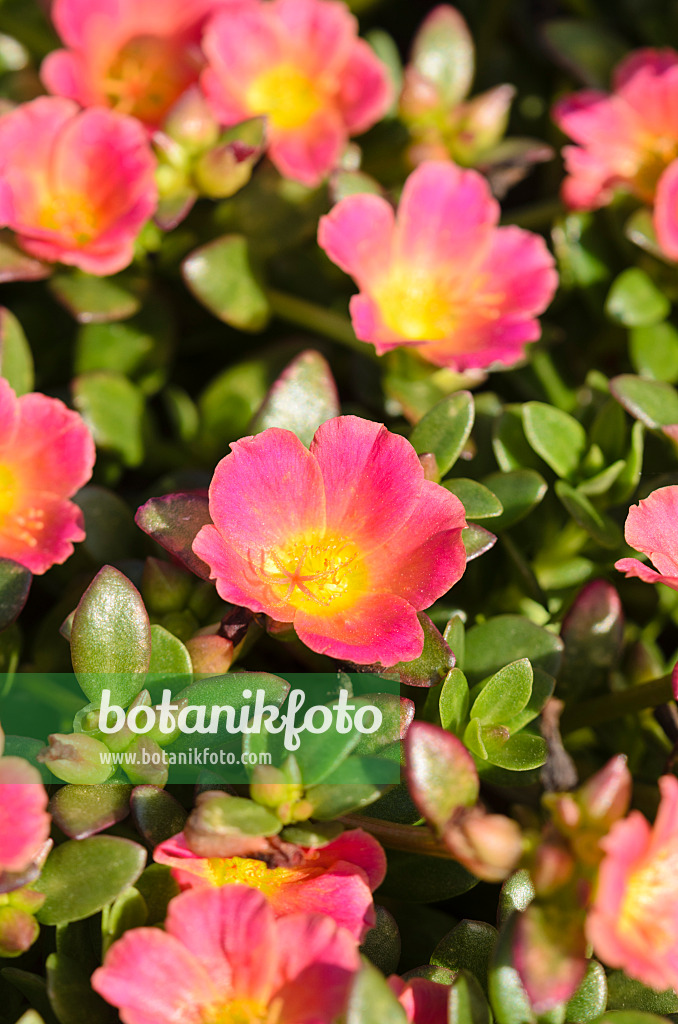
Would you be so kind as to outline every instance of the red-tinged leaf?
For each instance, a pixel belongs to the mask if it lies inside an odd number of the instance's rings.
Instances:
[[[305,445],[309,445],[318,427],[327,420],[340,415],[340,408],[336,385],[329,365],[323,356],[311,349],[303,352],[290,363],[273,385],[253,421],[252,430],[257,433],[269,427],[278,427],[293,431]]]
[[[414,722],[410,727],[405,738],[406,770],[409,789],[416,806],[427,819],[441,831],[458,808],[472,806],[477,802],[479,791],[479,781],[473,758],[461,741],[438,726],[421,722]]]
[[[192,551],[192,544],[201,527],[211,522],[207,495],[191,493],[179,493],[151,499],[138,509],[135,519],[138,526],[190,570],[201,578],[207,580],[210,575],[209,567]]]
[[[387,679],[394,680],[406,685],[421,687],[429,687],[441,682],[455,663],[454,654],[440,632],[426,614],[419,612],[418,618],[424,632],[424,648],[420,657],[410,662],[401,662],[387,669],[379,664],[369,666],[352,664],[348,666],[351,671],[366,672]]]
[[[515,966],[536,1013],[541,1014],[570,999],[584,978],[587,969],[586,942],[583,927],[584,917],[574,903],[564,906],[555,903],[543,904],[535,901],[518,917],[514,935],[513,952]]]

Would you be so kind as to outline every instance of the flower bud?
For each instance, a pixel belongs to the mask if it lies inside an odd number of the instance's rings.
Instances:
[[[233,660],[233,645],[231,641],[218,635],[205,635],[194,637],[186,641],[186,646],[189,652],[195,675],[208,675],[213,676],[225,674],[229,669]]]
[[[53,734],[48,737],[49,746],[38,752],[37,759],[45,764],[56,777],[67,783],[76,784],[99,784],[105,782],[114,773],[114,766],[110,763],[110,752],[107,746],[99,740],[85,733]]]
[[[212,199],[221,199],[230,197],[246,185],[251,177],[254,161],[258,155],[258,149],[241,142],[235,141],[218,145],[202,155],[198,160],[194,168],[194,181],[202,195]]]
[[[566,885],[573,875],[574,867],[574,859],[563,844],[545,841],[535,850],[535,858],[531,873],[531,877],[536,893],[540,896],[547,896]]]
[[[313,807],[310,801],[303,798],[304,789],[300,782],[290,781],[289,776],[279,769],[272,766],[260,765],[254,769],[252,782],[250,786],[250,795],[254,801],[275,811],[281,822],[285,825],[307,820],[312,815]]]
[[[454,133],[453,156],[464,164],[472,164],[500,142],[506,131],[510,109],[516,90],[512,85],[505,84],[496,87],[464,103],[458,110],[458,118]]]
[[[631,799],[632,779],[627,766],[627,759],[625,755],[616,755],[604,767],[590,778],[578,791],[577,798],[585,816],[589,822],[599,824],[606,832],[612,824],[626,815]]]
[[[211,112],[210,108],[199,87],[195,85],[185,91],[169,113],[163,125],[163,132],[189,152],[199,153],[214,145],[218,140],[219,128]]]
[[[494,882],[502,881],[515,869],[523,851],[523,839],[519,825],[513,820],[503,815],[487,814],[479,808],[473,808],[448,824],[444,832],[444,840],[457,859],[470,871],[482,880]]]

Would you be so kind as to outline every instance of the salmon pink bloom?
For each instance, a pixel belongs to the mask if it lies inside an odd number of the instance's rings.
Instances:
[[[162,1021],[184,1024],[334,1024],[345,1009],[352,980],[361,963],[353,936],[322,915],[296,914],[277,920],[262,894],[240,885],[221,889],[204,889],[180,894],[170,903],[164,932],[154,927],[129,930],[108,951],[103,966],[93,973],[92,987],[119,1010],[123,1024],[149,1024]]]
[[[42,574],[53,565],[63,563],[73,552],[73,543],[84,539],[82,511],[68,499],[90,479],[95,459],[94,442],[82,418],[59,400],[35,392],[18,398],[5,379],[0,377],[0,556],[19,562],[35,574]]]
[[[610,966],[624,970],[628,975],[657,990],[678,989],[678,837],[678,778],[665,776],[659,780],[661,803],[653,828],[639,811],[634,811],[626,818],[614,824],[608,835],[600,842],[605,854],[601,864],[593,906],[587,921],[587,936],[597,956]]]
[[[408,1022],[412,1024],[448,1024],[448,1007],[450,986],[422,978],[414,978],[407,982],[393,974],[388,980],[388,985],[398,998],[406,1013]]]
[[[657,489],[637,505],[630,507],[625,526],[625,539],[630,546],[646,554],[657,569],[651,568],[635,558],[624,558],[615,562],[615,567],[626,574],[627,578],[637,577],[648,583],[663,583],[678,591],[678,484]]]
[[[200,41],[206,17],[225,0],[55,0],[51,13],[55,27],[67,49],[57,50],[46,57],[41,70],[42,79],[49,92],[75,100],[82,106],[105,106],[137,118],[152,130],[159,127],[170,109],[188,87],[196,83],[204,64]]]
[[[442,596],[463,575],[466,558],[461,534],[466,520],[462,503],[444,487],[426,480],[419,458],[408,441],[379,424],[350,415],[329,420],[319,427],[308,450],[292,431],[273,428],[231,444],[232,452],[218,464],[208,493],[212,524],[201,528],[192,549],[207,564],[222,599],[284,622],[292,622],[300,639],[313,650],[353,662],[389,666],[421,656],[424,634],[416,614]]]
[[[564,200],[574,209],[591,209],[609,204],[616,188],[623,188],[647,204],[654,201],[658,181],[667,167],[678,155],[678,52],[668,48],[662,50],[642,49],[633,53],[619,64],[614,75],[612,93],[586,90],[565,98],[555,105],[553,116],[556,123],[577,145],[564,147],[563,153],[567,175],[563,187]]]
[[[378,354],[402,345],[413,346],[427,361],[459,370],[488,367],[492,364],[512,365],[523,356],[525,345],[541,336],[537,316],[549,305],[558,283],[554,262],[541,237],[515,227],[497,227],[500,211],[485,179],[475,171],[461,169],[451,162],[431,161],[421,164],[406,181],[396,217],[387,199],[369,193],[345,197],[320,221],[318,241],[331,260],[356,280],[360,294],[351,299],[350,310],[356,336],[375,345]]]
[[[20,757],[0,757],[0,878],[4,873],[20,875],[27,870],[40,853],[49,836],[50,828],[50,816],[47,812],[48,798],[38,770]],[[4,734],[0,728],[0,755],[4,747]],[[24,884],[20,879],[18,885]],[[0,891],[5,891],[4,885]]]
[[[219,858],[201,858],[192,853],[182,833],[158,845],[154,853],[156,862],[170,866],[175,879],[182,888],[217,887],[240,884],[259,889],[268,899],[274,913],[279,916],[301,911],[326,914],[360,940],[375,923],[372,893],[384,879],[386,867],[385,856],[379,843],[363,830],[350,830],[325,846],[316,849],[300,848],[301,861],[293,866],[270,867],[262,860],[243,857]]]
[[[310,186],[318,185],[336,165],[350,136],[361,134],[382,118],[392,102],[392,91],[386,70],[367,43],[357,37],[357,23],[345,3],[335,0],[245,0],[214,16],[205,34],[204,46],[209,65],[202,77],[203,87],[217,119],[224,125],[233,125],[255,116],[266,116],[268,121],[269,156],[282,175]]]
[[[138,232],[156,208],[155,161],[143,129],[135,120],[103,109],[80,111],[72,101],[44,96],[19,107],[0,118],[0,226],[12,228],[22,249],[38,259],[72,265],[92,274],[109,275],[124,269],[131,261]]]

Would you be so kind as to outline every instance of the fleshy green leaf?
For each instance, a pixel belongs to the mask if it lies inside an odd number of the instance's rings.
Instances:
[[[672,383],[678,382],[678,330],[671,322],[666,321],[654,325],[637,327],[630,330],[629,341],[630,359],[637,374],[651,379]]]
[[[503,509],[501,501],[488,487],[472,479],[458,478],[452,480],[448,480],[443,483],[444,487],[459,498],[464,506],[467,519],[475,520],[495,517],[502,515]]]
[[[74,404],[92,431],[97,447],[118,455],[127,466],[136,467],[142,462],[144,455],[142,427],[145,404],[144,396],[138,387],[121,374],[103,371],[80,375],[74,380],[72,386]]]
[[[141,690],[150,661],[151,651],[150,623],[141,596],[130,580],[112,566],[105,566],[97,575],[85,592],[75,612],[71,632],[71,655],[74,669],[81,687],[91,702],[98,702],[103,688],[111,689],[111,702],[126,706]]]
[[[355,976],[349,997],[345,1018],[345,1024],[363,1024],[368,1020],[377,1020],[382,1024],[407,1024],[407,1017],[395,994],[390,989],[381,973],[367,960],[363,958],[363,966]]]
[[[598,511],[585,494],[569,485],[565,481],[561,480],[555,483],[555,492],[562,504],[578,525],[582,527],[600,545],[607,548],[617,548],[621,542],[621,533],[616,523],[609,517]]]
[[[360,948],[360,952],[372,962],[383,974],[388,976],[396,971],[400,960],[401,944],[398,927],[393,917],[383,906],[375,905],[376,923],[368,932]]]
[[[572,478],[580,463],[586,449],[587,440],[585,430],[577,420],[561,410],[541,402],[527,402],[523,408],[523,421],[526,438],[534,450],[553,470],[558,476],[568,479]]]
[[[101,784],[99,785],[66,785],[56,791],[50,800],[50,811],[57,826],[71,839],[82,839],[102,831],[122,820],[129,814],[129,803],[132,786],[115,784]]]
[[[473,760],[465,746],[458,738],[431,724],[416,721],[410,726],[405,741],[407,779],[411,795],[422,814],[439,829],[443,828],[457,808],[473,806],[477,802],[479,791],[478,775]]]
[[[117,1018],[117,1012],[92,989],[89,975],[80,963],[60,953],[53,953],[46,960],[47,986],[50,1002],[60,1024],[81,1024],[85,1020],[90,1024],[114,1024]]]
[[[551,676],[557,676],[561,663],[563,644],[558,636],[518,615],[501,615],[474,626],[466,634],[465,672],[471,685],[492,675],[509,662],[528,657],[533,668],[540,667]]]
[[[130,806],[133,821],[140,834],[150,846],[154,847],[182,830],[187,818],[187,812],[171,794],[154,785],[138,785],[132,790]]]
[[[498,532],[514,525],[530,513],[543,499],[547,491],[547,485],[540,473],[530,469],[517,469],[510,472],[494,473],[484,479],[484,483],[502,504],[503,511],[492,523],[493,530]]]
[[[142,846],[128,840],[112,836],[96,836],[80,840],[70,840],[53,849],[34,888],[45,895],[45,901],[37,916],[41,923],[49,925],[61,924],[86,918],[97,912],[135,882],[143,870],[147,854]]]
[[[636,266],[623,271],[614,281],[606,301],[605,310],[609,318],[628,327],[649,326],[663,322],[671,311],[671,304],[667,297],[644,271]]]
[[[32,353],[20,323],[10,310],[0,306],[0,375],[6,379],[17,395],[22,395],[33,390],[34,378],[34,370]]]
[[[32,575],[28,569],[18,563],[6,558],[0,558],[0,631],[10,625],[20,614],[27,600],[32,580]]]
[[[107,323],[126,319],[134,315],[140,309],[140,300],[122,279],[94,276],[78,270],[70,272],[58,273],[52,277],[49,283],[50,290],[55,297],[79,323]]]
[[[470,434],[474,421],[475,413],[473,397],[470,392],[461,391],[448,396],[438,403],[417,423],[410,436],[410,440],[418,455],[429,451],[435,455],[438,471],[441,477],[445,475],[457,460]]]
[[[267,297],[252,268],[246,238],[239,235],[225,235],[197,249],[187,257],[182,266],[184,280],[195,297],[220,320],[239,330],[257,332],[264,328],[270,316],[270,309]]]
[[[625,409],[635,418],[651,429],[658,429],[664,426],[678,423],[678,393],[671,385],[657,381],[652,381],[626,374],[614,378],[610,383],[610,391]]]
[[[439,704],[439,711],[442,727],[448,731],[458,735],[462,734],[468,719],[469,703],[469,687],[463,672],[457,668],[453,668],[448,674],[440,691]]]
[[[497,540],[496,535],[479,525],[473,523],[462,530],[462,538],[466,553],[467,562],[483,555],[493,547]]]
[[[487,979],[489,963],[498,937],[497,929],[483,921],[463,920],[450,931],[437,945],[431,957],[431,963],[456,971],[467,970],[475,977],[485,992],[487,988]]]
[[[490,733],[488,729],[483,729],[483,741],[487,756],[487,760],[493,765],[513,771],[528,771],[542,766],[546,762],[547,749],[546,744],[542,737],[525,731],[518,732],[505,740],[495,732]]]
[[[340,410],[336,386],[328,362],[318,353],[309,349],[296,357],[274,384],[252,424],[252,432],[257,433],[272,426],[292,430],[308,447],[317,428],[327,420],[340,415]]]
[[[604,969],[601,964],[594,960],[589,960],[586,975],[577,990],[567,1004],[565,1017],[567,1021],[575,1021],[579,1024],[587,1024],[601,1015],[608,1004],[608,980]],[[672,993],[673,1005],[678,1009],[678,998]]]
[[[483,687],[471,708],[470,716],[479,720],[481,726],[490,725],[502,725],[520,713],[527,705],[532,692],[533,674],[531,664],[526,657],[506,666],[489,679]]]
[[[448,1024],[490,1024],[492,1017],[488,1003],[478,982],[473,974],[465,970],[461,970],[457,975],[450,989],[448,1006]]]
[[[452,6],[440,6],[426,19],[415,38],[410,61],[421,76],[434,85],[441,103],[446,107],[453,107],[467,96],[473,80],[475,68],[475,51],[473,39],[462,15]]]
[[[607,978],[608,994],[607,1006],[609,1010],[636,1010],[656,1014],[675,1014],[678,1010],[678,995],[672,990],[658,992],[645,986],[639,981],[629,978],[621,971],[612,971]]]

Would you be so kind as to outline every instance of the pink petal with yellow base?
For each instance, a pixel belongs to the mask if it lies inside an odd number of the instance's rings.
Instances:
[[[360,940],[374,923],[372,892],[383,881],[386,865],[384,853],[377,841],[361,830],[349,830],[326,846],[318,849],[300,848],[304,861],[293,867],[268,867],[263,861],[243,857],[221,858],[203,858],[193,855],[182,833],[160,844],[154,851],[155,862],[169,865],[176,880],[182,888],[221,887],[235,884],[248,885],[265,893],[275,914],[279,916],[301,911],[326,914]]]
[[[548,305],[558,285],[554,262],[542,238],[518,228],[498,228],[499,208],[484,178],[473,170],[463,170],[449,161],[423,162],[406,182],[395,219],[384,198],[360,195],[345,197],[319,223],[318,242],[330,258],[355,279],[361,293],[351,299],[350,310],[356,336],[374,345],[379,355],[400,345],[414,347],[428,361],[457,370],[514,364],[523,356],[525,345],[541,335],[537,317]]]
[[[202,86],[218,121],[227,126],[257,115],[268,118],[269,156],[281,174],[311,187],[316,186],[333,170],[350,136],[365,131],[383,117],[392,102],[392,90],[386,70],[369,46],[357,37],[357,23],[347,6],[337,0],[253,0],[249,3],[236,3],[212,19],[203,40],[209,66],[202,75]]]
[[[419,457],[407,440],[376,423],[348,415],[324,422],[307,450],[293,433],[275,428],[233,444],[231,453],[218,464],[210,489],[210,513],[214,524],[201,528],[192,549],[208,565],[221,597],[283,622],[293,622],[299,638],[315,651],[355,662],[388,666],[418,658],[423,648],[423,631],[416,614],[448,591],[464,572],[466,557],[461,535],[465,520],[462,503],[438,485],[425,480]]]
[[[92,983],[95,990],[120,1010],[122,1024],[148,1024],[152,1021],[165,1020],[178,1024],[220,1024],[225,1021],[252,1024],[275,1019],[278,1024],[332,1024],[345,1008],[351,982],[360,962],[354,939],[330,920],[316,915],[296,914],[278,921],[261,893],[238,885],[222,889],[205,889],[184,893],[171,901],[164,932],[152,928],[132,929],[110,948],[103,965],[93,975]]]
[[[611,967],[622,969],[630,976],[655,989],[678,988],[678,951],[675,940],[678,923],[678,780],[671,775],[660,778],[661,803],[653,828],[640,812],[634,811],[625,819],[613,825],[609,835],[600,842],[606,856],[601,863],[593,906],[587,921],[587,935],[596,955]]]
[[[37,575],[43,573],[49,568],[66,560],[73,551],[73,543],[85,539],[81,509],[69,500],[91,477],[95,456],[94,442],[82,418],[59,400],[37,393],[17,397],[6,380],[0,378],[0,556],[15,560]]]

